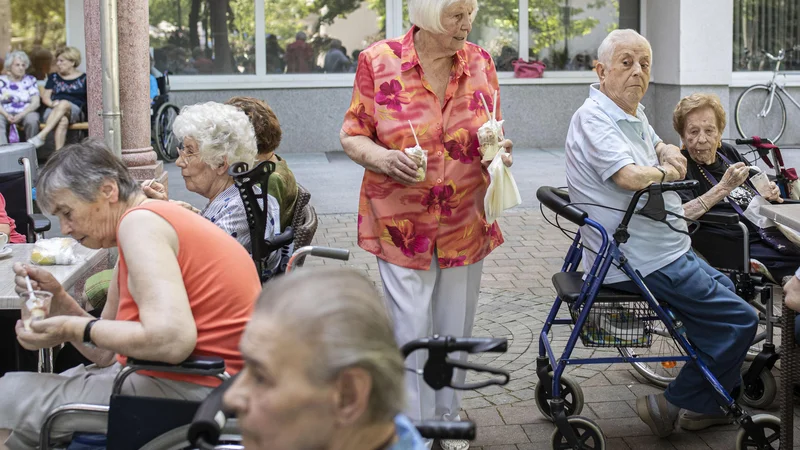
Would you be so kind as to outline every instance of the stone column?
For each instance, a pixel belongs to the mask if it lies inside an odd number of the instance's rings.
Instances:
[[[88,103],[87,110],[90,137],[102,139],[104,134],[102,117],[98,114],[102,112],[102,70],[100,18],[100,0],[84,0],[85,60],[87,80],[87,85],[91,87],[87,92]]]
[[[149,9],[148,0],[118,0],[118,29],[119,79],[122,138],[122,158],[135,178],[139,181],[164,176],[163,162],[157,160],[157,156],[151,145],[149,82]],[[166,176],[163,181],[166,186]]]

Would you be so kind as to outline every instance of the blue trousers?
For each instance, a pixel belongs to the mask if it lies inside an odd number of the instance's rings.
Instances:
[[[684,324],[688,339],[697,351],[699,357],[729,393],[740,384],[740,374],[741,366],[757,330],[758,317],[754,308],[736,294],[732,281],[699,258],[690,250],[675,261],[644,278],[644,282],[656,298],[669,304],[677,319]],[[674,405],[694,412],[711,414],[720,412],[716,395],[694,362],[688,362],[665,391],[666,399]],[[632,282],[616,283],[610,287],[631,290]]]

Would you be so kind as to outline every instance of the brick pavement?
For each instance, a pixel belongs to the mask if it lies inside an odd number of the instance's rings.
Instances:
[[[538,334],[553,302],[554,293],[549,277],[559,270],[570,242],[559,231],[545,222],[538,209],[514,209],[500,220],[506,243],[486,258],[479,306],[473,335],[478,336],[506,336],[509,340],[509,348],[506,354],[484,354],[470,360],[509,370],[512,381],[504,387],[493,386],[475,391],[464,391],[462,406],[467,416],[478,425],[477,439],[471,448],[478,450],[512,450],[549,449],[553,424],[538,411],[534,398],[535,377],[535,359],[538,354]],[[586,403],[580,415],[594,420],[602,429],[606,437],[608,450],[681,449],[734,449],[737,430],[735,425],[714,428],[698,433],[678,431],[667,439],[656,439],[635,413],[636,396],[658,392],[627,364],[570,366],[566,372],[581,385]],[[351,260],[347,264],[363,271],[380,285],[376,258],[356,246],[356,214],[320,215],[320,224],[314,244],[352,250]],[[586,348],[578,344],[574,356],[586,357],[617,354],[608,350]],[[570,330],[563,327],[554,329],[553,340],[555,349],[563,349]],[[794,449],[800,448],[800,414],[796,412]],[[306,265],[342,264],[336,261],[309,259]],[[777,400],[769,412],[777,415]],[[472,374],[468,381],[483,379]]]

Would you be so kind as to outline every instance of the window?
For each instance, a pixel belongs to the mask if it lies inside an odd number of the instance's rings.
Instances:
[[[800,42],[800,4],[795,0],[734,0],[733,57],[733,71],[768,71],[774,69],[774,63],[766,56],[765,52],[777,56],[780,50],[784,49],[786,53],[782,68],[786,70],[800,71],[800,47],[796,47]]]
[[[0,57],[5,58],[7,49],[26,51],[31,63],[27,72],[41,80],[46,78],[46,75],[55,69],[53,55],[57,49],[64,46],[66,42],[65,25],[65,5],[64,0],[42,0],[33,7],[26,1],[15,1],[0,3],[0,28]],[[2,31],[11,29],[10,36]],[[10,7],[10,11],[4,11],[3,7]]]
[[[599,45],[609,32],[619,28],[628,28],[639,29],[639,1],[611,0],[529,0],[529,58],[543,61],[549,71],[588,71],[593,69]]]
[[[150,44],[153,49],[154,66],[159,70],[179,75],[246,74],[256,74],[255,47],[255,7],[254,0],[149,0],[150,16]]]
[[[519,58],[519,3],[515,0],[507,0],[505,1],[479,2],[479,9],[471,32],[468,37],[468,41],[475,43],[489,52],[493,58],[498,71],[513,71],[512,62]]]
[[[359,52],[371,44],[386,37],[386,0],[340,0],[336,1],[322,0],[311,1],[301,0],[265,0],[265,27],[267,35],[266,56],[266,72],[270,74],[293,73],[354,73]]]

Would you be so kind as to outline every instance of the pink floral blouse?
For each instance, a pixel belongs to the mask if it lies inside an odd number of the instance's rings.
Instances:
[[[345,116],[343,131],[350,136],[361,135],[369,137],[379,145],[399,151],[416,145],[408,121],[412,122],[422,148],[429,151],[426,180],[407,187],[384,175],[365,170],[360,196],[358,222],[358,242],[360,247],[386,261],[405,268],[429,270],[435,248],[440,268],[446,268],[471,264],[481,260],[504,241],[498,224],[487,225],[483,205],[489,177],[481,162],[476,131],[488,119],[479,94],[482,93],[491,111],[493,95],[498,88],[496,71],[490,55],[479,46],[469,43],[455,55],[443,109],[423,73],[413,42],[414,28],[402,37],[376,43],[360,54],[351,104]]]

